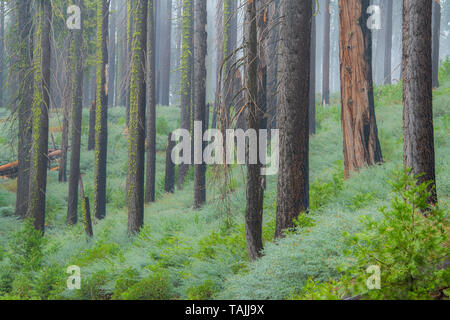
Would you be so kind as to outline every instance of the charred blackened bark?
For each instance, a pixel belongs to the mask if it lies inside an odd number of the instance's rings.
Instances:
[[[432,31],[431,21],[432,13],[432,3],[428,0],[404,0],[403,21],[403,62],[402,66],[403,82],[403,126],[404,148],[404,164],[406,168],[412,168],[412,173],[418,177],[420,183],[431,181],[430,187],[431,196],[428,200],[432,205],[437,202],[435,171],[435,158],[434,141],[432,99]]]

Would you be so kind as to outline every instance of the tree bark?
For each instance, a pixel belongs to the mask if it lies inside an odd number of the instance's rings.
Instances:
[[[340,35],[341,87],[342,121],[344,144],[345,175],[348,179],[351,172],[383,161],[378,135],[374,106],[372,71],[372,60],[371,33],[367,26],[369,0],[353,0],[345,1],[339,0]]]
[[[103,219],[106,215],[106,184],[107,146],[108,137],[107,136],[108,88],[107,86],[108,72],[107,66],[108,62],[108,47],[107,49],[108,39],[109,0],[98,0],[97,15],[97,92],[96,96],[95,147],[94,187],[94,214],[97,219]]]
[[[283,237],[283,231],[294,226],[294,220],[301,213],[307,211],[309,204],[309,123],[308,115],[310,72],[312,1],[284,0],[282,4],[282,11],[281,15],[284,19],[281,24],[280,33],[281,40],[280,45],[280,85],[278,123],[280,130],[278,188],[275,237]]]
[[[115,107],[115,98],[116,86],[115,82],[116,76],[116,29],[117,25],[118,5],[118,0],[110,0],[111,6],[111,11],[110,17],[111,20],[109,32],[109,63],[108,61],[109,69],[108,86],[109,90],[108,99],[108,107]]]
[[[35,69],[35,80],[39,88],[35,92],[35,96],[32,108],[33,125],[32,134],[30,177],[30,199],[28,215],[34,220],[34,227],[43,233],[45,229],[45,206],[47,179],[48,151],[48,125],[49,121],[48,114],[48,110],[50,103],[50,70],[51,48],[50,41],[52,13],[52,7],[50,2],[41,0],[39,3],[39,16],[38,35],[40,35],[40,39],[37,45],[37,55],[35,62],[37,65]]]
[[[171,156],[173,150],[175,146],[175,141],[172,140],[172,133],[170,133],[168,137],[168,142],[166,150],[166,156],[165,177],[165,184],[164,188],[165,192],[170,193],[174,193],[175,189],[175,165],[173,161]]]
[[[437,203],[435,168],[435,160],[432,100],[432,3],[428,0],[404,0],[403,21],[403,61],[402,65],[403,83],[403,126],[404,148],[404,164],[406,168],[412,168],[412,174],[418,176],[419,183],[431,181],[430,190],[431,196],[428,200],[431,205]]]
[[[154,6],[155,0],[149,0],[148,16],[147,47],[147,108],[147,129],[147,143],[148,141],[147,156],[146,186],[145,193],[145,203],[155,202],[156,167],[156,94],[155,71],[155,54],[156,50],[155,45],[155,23]]]
[[[432,33],[432,88],[439,88],[439,71],[440,37],[441,13],[441,9],[440,0],[433,0],[432,13],[432,23],[433,21]]]
[[[83,181],[81,175],[79,179],[80,183],[81,195],[82,200],[82,204],[83,222],[86,235],[88,239],[88,240],[93,237],[93,232],[91,216],[90,208],[89,197],[85,196]]]
[[[247,142],[246,147],[247,171],[246,200],[245,226],[247,247],[250,260],[255,260],[261,256],[261,252],[263,248],[262,237],[263,204],[264,190],[263,180],[261,176],[261,163],[249,164],[249,158],[250,148],[256,148],[259,152],[259,138],[256,146],[251,146]],[[258,96],[258,48],[257,7],[262,9],[261,0],[253,1],[247,3],[246,18],[248,25],[246,37],[246,44],[247,48],[246,52],[247,60],[246,66],[247,96],[246,116],[247,128],[258,132],[262,119],[263,113],[259,109],[255,102]]]
[[[67,160],[69,144],[69,131],[70,123],[71,97],[72,83],[71,79],[70,60],[71,41],[72,34],[70,34],[69,37],[66,50],[66,56],[64,60],[64,64],[65,80],[63,92],[63,113],[61,145],[61,149],[62,153],[59,163],[59,171],[58,176],[59,182],[67,182]]]
[[[324,106],[330,103],[329,99],[330,95],[330,17],[331,19],[330,10],[330,0],[326,0],[324,10],[324,29],[323,33],[324,37],[323,42],[323,53],[322,72],[323,76],[322,83],[322,102]]]
[[[311,52],[310,75],[310,82],[309,105],[309,131],[310,135],[314,135],[316,132],[316,108],[315,104],[316,84],[316,24],[316,19],[315,15],[316,7],[315,0],[311,0],[313,1],[313,12],[311,30]]]
[[[163,20],[164,28],[164,52],[162,57],[163,63],[162,73],[161,96],[161,104],[167,106],[169,105],[170,91],[170,86],[171,64],[171,41],[172,19],[172,0],[166,0],[165,3],[166,8],[165,13],[164,22]]]
[[[133,37],[130,92],[130,117],[129,124],[128,165],[128,189],[127,194],[128,198],[127,202],[128,206],[128,233],[133,234],[138,233],[142,227],[144,222],[144,181],[145,159],[145,132],[146,88],[145,77],[146,69],[145,64],[147,45],[147,24],[148,0],[135,0],[133,11]]]
[[[204,147],[203,136],[205,129],[206,88],[206,65],[207,43],[207,35],[206,31],[207,19],[207,9],[206,2],[201,0],[195,0],[195,18],[194,41],[194,120],[201,123],[201,130],[199,133],[195,132],[194,134],[201,134],[194,142],[195,156],[200,162],[195,161],[194,170],[194,208],[198,209],[206,202],[206,166],[203,160],[203,151]]]
[[[96,111],[96,105],[95,96],[93,101],[92,99],[92,101],[91,106],[89,110],[89,124],[88,143],[88,150],[94,150],[95,148],[95,131]]]
[[[68,187],[68,199],[67,222],[69,225],[73,225],[77,223],[78,219],[77,209],[78,205],[78,186],[80,182],[80,158],[81,146],[82,124],[82,118],[83,76],[83,27],[79,30],[73,31],[73,44],[71,47],[71,62],[73,67],[72,86],[72,116],[71,139],[71,152],[70,167]],[[77,2],[83,13],[84,5],[84,0],[77,0]],[[82,195],[82,201],[85,201],[84,195]],[[83,22],[83,17],[81,21]]]
[[[16,73],[19,88],[16,112],[18,113],[19,130],[18,133],[18,170],[16,200],[16,216],[23,218],[27,215],[29,200],[29,183],[31,143],[32,139],[31,109],[34,91],[33,80],[33,47],[32,30],[31,3],[27,0],[16,1],[14,9],[16,13],[17,19],[19,46],[18,58],[20,67]],[[13,66],[12,70],[15,70]]]

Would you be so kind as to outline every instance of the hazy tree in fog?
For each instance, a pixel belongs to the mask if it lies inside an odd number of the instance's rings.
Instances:
[[[35,228],[43,233],[45,228],[45,206],[47,179],[48,151],[48,128],[49,118],[48,111],[50,103],[50,65],[51,51],[50,40],[52,17],[52,9],[51,2],[43,0],[39,0],[38,4],[37,17],[39,22],[36,29],[37,34],[39,38],[36,44],[34,64],[35,76],[35,86],[33,103],[32,108],[32,134],[29,195],[29,201],[28,216],[34,219],[34,224]]]
[[[330,10],[330,0],[325,0],[325,5],[323,9],[324,11],[324,24],[323,37],[324,35],[323,44],[323,51],[322,72],[322,101],[323,105],[329,105],[330,85],[330,17],[331,19]]]
[[[392,59],[392,48],[393,26],[393,0],[385,0],[385,11],[383,14],[385,15],[384,38],[385,51],[384,54],[384,84],[388,85],[391,84],[392,74],[391,76],[392,70],[391,71]]]
[[[341,89],[342,119],[342,125],[344,140],[344,152],[345,174],[348,178],[351,172],[383,161],[375,116],[372,73],[372,57],[371,33],[366,23],[360,23],[368,21],[369,17],[367,10],[370,0],[339,0],[340,33]]]
[[[107,151],[107,124],[108,90],[107,84],[108,74],[107,63],[108,65],[108,50],[107,46],[108,42],[109,1],[110,0],[97,0],[97,89],[96,96],[95,127],[95,142],[94,187],[94,214],[97,219],[103,219],[106,214],[106,179]]]
[[[432,30],[432,88],[439,88],[439,78],[438,80],[439,73],[440,45],[441,23],[441,9],[440,0],[432,0],[432,24],[433,22]]]
[[[403,84],[403,128],[404,150],[404,164],[406,168],[412,168],[412,173],[418,177],[420,183],[431,181],[430,190],[432,195],[428,202],[434,204],[438,201],[435,186],[435,158],[433,125],[432,74],[432,1],[426,0],[404,0],[403,19],[403,62],[402,66]]]
[[[108,97],[108,106],[112,107],[115,106],[115,95],[116,85],[115,81],[116,77],[116,31],[117,27],[118,5],[119,0],[110,0],[111,11],[110,13],[109,36],[109,59],[108,66],[109,64],[108,86],[109,90]]]
[[[280,79],[278,121],[280,132],[280,156],[278,180],[278,188],[275,237],[283,236],[283,230],[294,227],[294,220],[301,213],[307,211],[309,204],[309,122],[308,118],[310,71],[312,1],[284,0],[281,4],[281,14],[283,18],[280,29]]]
[[[201,134],[202,138],[205,131],[206,84],[206,72],[207,36],[206,32],[207,18],[207,9],[206,2],[201,0],[195,0],[195,9],[194,46],[194,78],[193,82],[194,90],[193,102],[194,114],[194,121],[201,123],[202,128],[201,132],[194,134]],[[204,146],[203,139],[198,139],[194,141],[194,153],[200,157],[201,163],[195,163],[194,170],[194,208],[198,209],[206,202],[206,166],[203,160],[203,148]]]

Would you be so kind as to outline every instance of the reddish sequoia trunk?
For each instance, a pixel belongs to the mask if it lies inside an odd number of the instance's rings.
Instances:
[[[374,106],[372,71],[372,61],[371,34],[366,22],[368,18],[367,11],[370,0],[354,0],[344,1],[339,1],[340,30],[341,92],[342,116],[342,124],[344,139],[345,174],[348,178],[351,172],[383,161],[381,149],[378,137]]]
[[[403,116],[404,154],[404,166],[412,169],[412,174],[421,175],[418,182],[432,181],[430,188],[432,195],[428,201],[433,204],[437,202],[437,198],[435,186],[435,158],[432,101],[432,48],[431,23],[432,9],[430,0],[404,0],[403,23],[403,63],[402,67],[403,79],[403,99],[404,111]]]

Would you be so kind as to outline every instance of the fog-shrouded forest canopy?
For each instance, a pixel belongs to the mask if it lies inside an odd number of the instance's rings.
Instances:
[[[450,156],[450,0],[0,0],[0,227],[0,300],[352,300],[405,299],[448,300],[450,292],[449,250]]]

